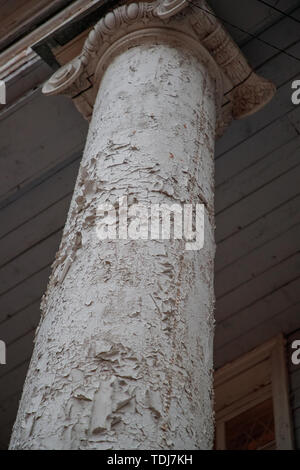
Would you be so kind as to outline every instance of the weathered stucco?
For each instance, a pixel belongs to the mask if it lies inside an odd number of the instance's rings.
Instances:
[[[144,448],[211,449],[213,436],[212,384],[214,222],[213,217],[213,162],[216,114],[216,97],[215,82],[199,59],[186,49],[165,44],[144,44],[130,49],[114,59],[104,74],[96,102],[81,166],[62,241],[43,303],[43,315],[11,442],[11,449],[123,449]],[[115,203],[121,195],[128,195],[128,205],[135,203],[205,203],[205,244],[201,251],[186,251],[184,240],[99,240],[95,233],[97,204],[106,202]]]

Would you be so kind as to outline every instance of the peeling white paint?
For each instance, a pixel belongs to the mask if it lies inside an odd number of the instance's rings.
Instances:
[[[215,105],[215,83],[199,60],[187,51],[165,45],[142,45],[131,48],[114,59],[103,77],[95,105],[84,154],[60,248],[53,266],[53,272],[42,305],[43,313],[11,443],[11,449],[169,449],[206,449],[212,447],[213,437],[212,386],[213,294],[214,223],[213,212],[213,162],[216,116]],[[135,203],[206,203],[204,248],[200,251],[186,251],[184,240],[98,240],[95,232],[96,212],[99,203],[113,203],[126,194],[129,206]]]

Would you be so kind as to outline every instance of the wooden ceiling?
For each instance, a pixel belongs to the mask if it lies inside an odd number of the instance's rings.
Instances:
[[[3,50],[25,34],[32,30],[61,9],[72,2],[72,0],[0,0],[0,51]]]

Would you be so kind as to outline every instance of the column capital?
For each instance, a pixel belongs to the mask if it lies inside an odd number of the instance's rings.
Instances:
[[[108,65],[114,57],[130,47],[149,42],[164,43],[188,47],[198,54],[210,69],[216,81],[219,98],[219,107],[217,129],[217,134],[221,136],[232,119],[239,119],[254,113],[268,103],[275,93],[275,86],[269,81],[259,76],[252,70],[243,54],[207,4],[205,0],[194,0],[194,5],[185,0],[157,0],[152,2],[126,3],[114,9],[101,18],[89,34],[79,55],[58,70],[43,86],[43,93],[47,95],[64,94],[72,98],[76,106],[86,119],[90,120],[101,79]]]

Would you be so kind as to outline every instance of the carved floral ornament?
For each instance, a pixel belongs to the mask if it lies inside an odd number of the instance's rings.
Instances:
[[[198,7],[191,4],[186,0],[158,0],[153,2],[130,3],[118,7],[101,18],[87,37],[80,55],[58,70],[44,85],[43,91],[46,95],[63,94],[70,96],[81,113],[89,120],[92,114],[94,104],[101,79],[112,58],[128,48],[149,41],[159,43],[165,42],[182,47],[188,47],[196,53],[209,69],[215,79],[219,103],[217,134],[221,135],[232,119],[242,118],[255,112],[266,104],[275,94],[275,85],[252,71],[240,50],[204,0],[196,0]]]

